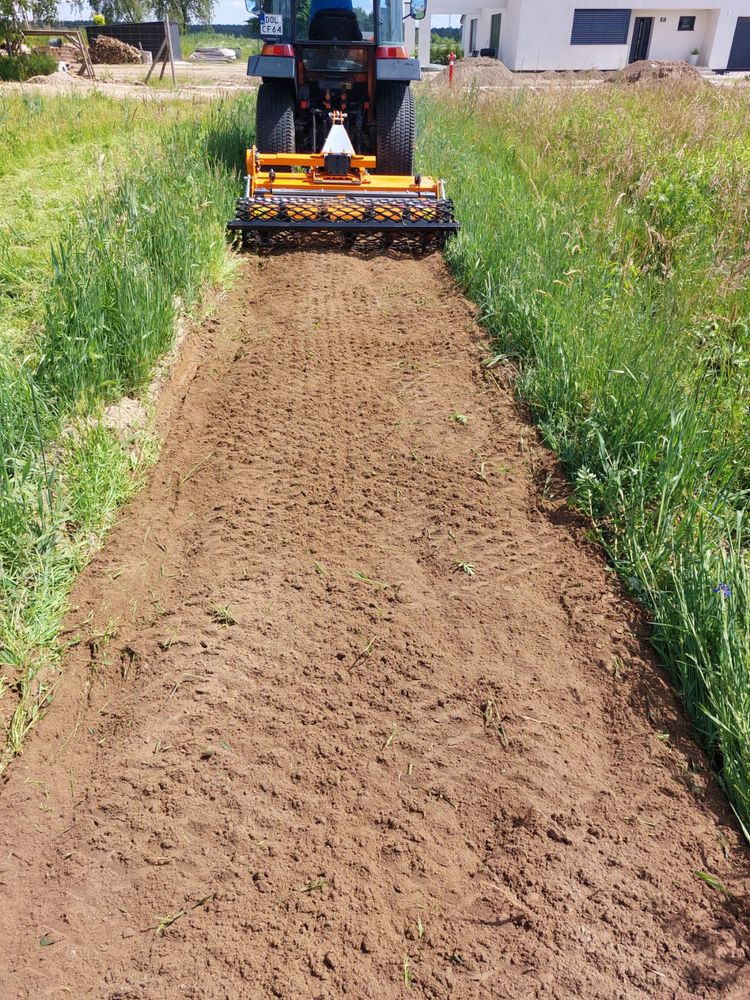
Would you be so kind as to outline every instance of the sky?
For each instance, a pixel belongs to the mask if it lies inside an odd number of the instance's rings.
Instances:
[[[244,0],[217,0],[213,22],[221,24],[240,24],[246,22],[248,15],[246,11]],[[64,1],[60,3],[60,13],[63,20],[82,19],[89,16],[88,8],[84,7],[84,13],[74,11],[70,4]],[[459,14],[450,16],[437,16],[432,19],[432,25],[436,27],[459,26]]]

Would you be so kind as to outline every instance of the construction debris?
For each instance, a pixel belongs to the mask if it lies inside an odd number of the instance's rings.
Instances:
[[[237,59],[237,53],[234,49],[221,47],[202,47],[195,50],[188,59],[193,62],[235,62]]]

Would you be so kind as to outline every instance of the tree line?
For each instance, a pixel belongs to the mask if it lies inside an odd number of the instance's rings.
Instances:
[[[168,19],[178,24],[183,32],[190,23],[210,24],[213,19],[215,0],[90,0],[89,4],[93,14],[102,16],[106,23],[133,23],[143,21]],[[11,53],[17,49],[23,27],[33,24],[50,25],[58,24],[60,20],[57,0],[0,0],[0,39]],[[82,0],[78,0],[71,5],[81,13],[86,5]]]

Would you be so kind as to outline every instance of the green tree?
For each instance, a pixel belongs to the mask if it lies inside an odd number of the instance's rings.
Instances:
[[[449,56],[452,51],[458,59],[463,58],[463,52],[461,42],[451,37],[442,36],[432,31],[431,36],[430,61],[434,64],[440,64],[447,65],[449,62]]]
[[[168,19],[177,23],[183,33],[189,24],[197,24],[210,25],[213,20],[215,0],[156,0],[153,7],[154,15],[161,20]]]
[[[0,37],[10,55],[17,55],[20,51],[23,28],[35,23],[42,25],[48,25],[55,24],[58,19],[58,11],[57,0],[0,0]]]
[[[120,23],[136,23],[150,19],[151,5],[147,0],[97,0],[91,4],[93,12],[103,15],[107,24]]]

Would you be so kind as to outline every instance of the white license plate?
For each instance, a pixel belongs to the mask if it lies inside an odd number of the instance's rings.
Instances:
[[[263,36],[273,36],[277,37],[283,35],[283,15],[261,13],[260,18],[260,34]]]

